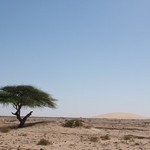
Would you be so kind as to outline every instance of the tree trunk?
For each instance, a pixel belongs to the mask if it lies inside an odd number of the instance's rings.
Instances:
[[[26,115],[23,119],[19,120],[20,122],[19,126],[18,127],[18,128],[22,128],[24,125],[28,117],[30,117],[33,111],[32,111]]]
[[[20,123],[18,127],[18,128],[22,128],[24,125],[28,117],[30,117],[33,111],[32,111],[25,116],[26,117],[21,118],[20,113],[20,112],[22,105],[16,105],[15,107],[17,111],[15,113],[11,113],[16,116]]]
[[[24,126],[25,122],[22,120],[20,120],[20,125],[19,123],[18,128],[22,128]]]

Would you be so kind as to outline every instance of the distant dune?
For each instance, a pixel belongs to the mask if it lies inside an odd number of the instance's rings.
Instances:
[[[100,118],[115,119],[149,119],[149,118],[144,116],[130,113],[120,112],[114,112],[116,113],[111,113],[99,115],[92,117],[95,118]]]

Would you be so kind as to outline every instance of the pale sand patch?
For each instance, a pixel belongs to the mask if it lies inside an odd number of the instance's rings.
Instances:
[[[100,118],[115,119],[149,119],[149,118],[144,116],[130,113],[120,112],[114,112],[116,113],[111,113],[99,115],[92,117],[95,118]]]

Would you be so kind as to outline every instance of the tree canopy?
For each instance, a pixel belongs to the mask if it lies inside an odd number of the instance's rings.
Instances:
[[[12,104],[13,106],[16,110],[16,112],[11,114],[18,116],[17,117],[17,118],[20,122],[21,123],[24,119],[24,121],[23,125],[20,125],[21,128],[24,124],[26,120],[32,113],[32,111],[23,118],[21,118],[20,113],[21,108],[24,107],[28,107],[32,108],[37,107],[44,107],[55,108],[56,106],[55,101],[57,100],[53,98],[52,97],[52,96],[47,93],[32,86],[28,85],[19,85],[17,86],[7,86],[0,88],[0,103],[7,105]]]

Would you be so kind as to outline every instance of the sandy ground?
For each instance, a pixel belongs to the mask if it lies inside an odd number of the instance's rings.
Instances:
[[[15,118],[11,117],[0,117],[0,150],[150,150],[150,120],[146,119],[140,120],[102,119],[97,119],[91,118],[87,119],[83,119],[83,127],[73,128],[63,127],[62,124],[64,124],[65,120],[69,120],[69,118],[38,118],[33,117],[29,119],[25,128],[17,129],[16,128],[18,122]],[[41,139],[45,139],[49,142],[48,145],[37,145]]]
[[[149,117],[147,117],[140,115],[130,113],[122,112],[116,112],[114,113],[103,114],[101,115],[95,116],[92,118],[100,118],[115,119],[150,119]]]

